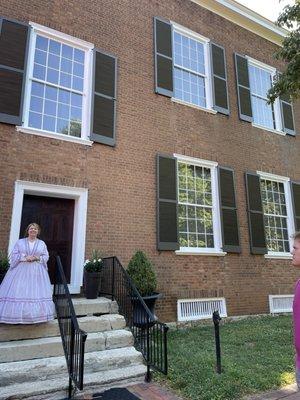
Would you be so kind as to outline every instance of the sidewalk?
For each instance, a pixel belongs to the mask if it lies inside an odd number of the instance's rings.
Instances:
[[[133,397],[129,394],[130,398],[141,400],[183,400],[183,399],[174,394],[172,391],[155,383],[143,383],[125,387],[133,396]],[[292,384],[282,389],[268,392],[262,394],[245,397],[240,400],[282,400],[280,399],[289,400],[300,400],[300,391],[297,390],[296,384]],[[87,400],[101,400],[102,396],[105,392],[97,394],[84,396],[82,397],[79,395],[78,399]],[[122,400],[119,396],[115,397],[105,396],[105,398],[113,399]],[[216,400],[212,398],[211,400]]]

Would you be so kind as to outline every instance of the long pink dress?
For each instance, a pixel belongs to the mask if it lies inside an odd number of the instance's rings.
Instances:
[[[31,324],[45,322],[54,319],[54,304],[52,300],[52,292],[51,285],[47,269],[47,263],[49,256],[46,245],[42,240],[36,239],[33,248],[29,245],[29,239],[25,238],[17,241],[11,254],[10,259],[10,267],[0,287],[0,323],[13,324]],[[30,262],[26,262],[25,257],[29,255],[35,255],[40,257],[40,261]]]
[[[300,370],[300,280],[297,281],[295,288],[294,298],[293,305],[293,315],[294,337],[294,344],[296,352],[295,362],[296,366],[296,376],[298,385],[300,388],[300,378],[299,374]]]

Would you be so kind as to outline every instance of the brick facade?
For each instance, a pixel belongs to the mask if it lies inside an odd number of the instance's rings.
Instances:
[[[109,1],[30,1],[19,2],[11,0],[2,2],[1,11],[3,16],[23,21],[33,21],[95,44],[95,46],[118,57],[117,141],[115,148],[95,143],[89,146],[18,132],[13,125],[0,124],[0,217],[0,248],[6,248],[9,240],[15,180],[20,180],[88,188],[88,204],[86,238],[86,255],[90,255],[92,249],[98,248],[108,255],[117,255],[123,264],[127,264],[135,250],[143,249],[154,263],[158,275],[159,289],[165,296],[158,303],[158,314],[163,321],[176,321],[176,303],[179,298],[225,297],[229,316],[268,312],[268,294],[291,294],[298,274],[290,265],[290,260],[266,259],[261,255],[250,255],[244,172],[259,170],[299,180],[300,145],[299,137],[283,136],[255,127],[238,119],[236,84],[233,53],[240,52],[275,67],[281,66],[273,57],[276,45],[190,1],[169,0],[162,2],[143,0],[137,2],[113,0]],[[156,247],[156,156],[157,152],[171,155],[175,153],[217,162],[221,165],[231,167],[235,171],[238,213],[242,252],[221,257],[194,255],[189,256],[177,255],[172,251],[157,252]],[[226,52],[230,110],[230,117],[211,113],[173,102],[169,98],[154,94],[153,21],[154,16],[164,17],[200,34],[223,46]],[[296,129],[300,127],[300,108],[294,107]]]

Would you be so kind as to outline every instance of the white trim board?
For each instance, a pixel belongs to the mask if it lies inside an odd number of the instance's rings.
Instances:
[[[14,245],[19,238],[24,194],[38,195],[40,196],[64,198],[75,200],[72,250],[71,273],[69,288],[71,293],[80,293],[80,286],[82,285],[83,275],[83,269],[85,250],[86,228],[87,209],[88,189],[84,188],[80,188],[33,182],[16,180],[15,186],[11,224],[11,228],[9,242],[9,253],[11,252]]]

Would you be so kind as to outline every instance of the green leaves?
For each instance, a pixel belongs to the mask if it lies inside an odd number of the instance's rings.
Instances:
[[[283,46],[279,51],[275,53],[275,58],[282,60],[287,63],[286,69],[281,73],[276,75],[272,87],[268,93],[268,103],[273,103],[277,97],[289,96],[293,99],[296,99],[300,97],[300,29],[299,25],[300,19],[300,3],[296,1],[296,4],[292,6],[286,6],[276,22],[280,26],[285,26],[290,29],[294,28],[283,41]]]
[[[134,255],[130,261],[128,265],[127,271],[133,282],[137,288],[141,296],[145,296],[150,295],[156,290],[157,282],[155,272],[151,263],[144,252],[138,250]]]

